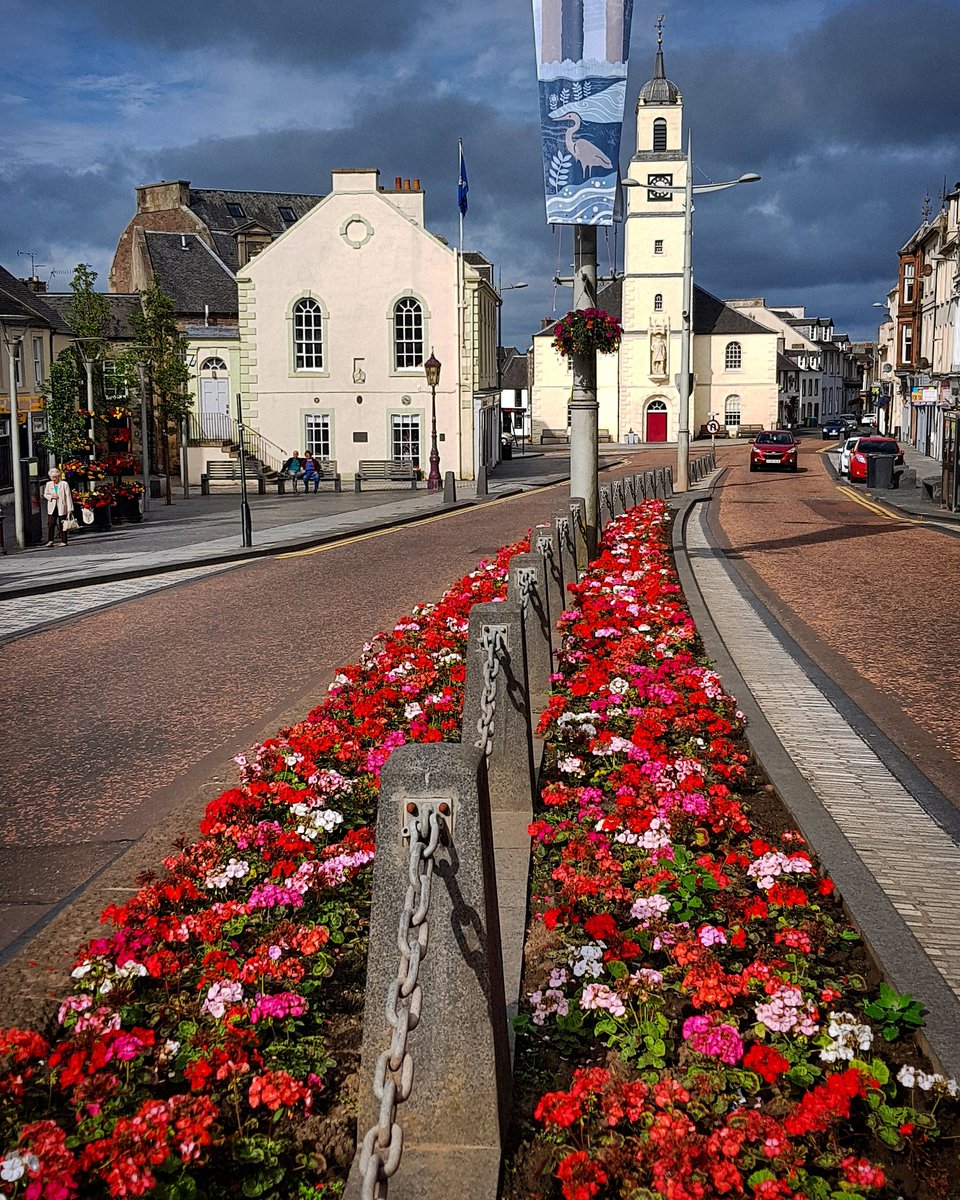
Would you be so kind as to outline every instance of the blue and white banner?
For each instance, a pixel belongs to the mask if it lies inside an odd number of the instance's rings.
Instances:
[[[532,0],[537,58],[547,223],[612,225],[618,189],[618,164],[624,111],[633,0]]]

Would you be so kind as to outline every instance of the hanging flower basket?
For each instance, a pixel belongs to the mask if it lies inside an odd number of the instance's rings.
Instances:
[[[616,352],[620,345],[622,334],[621,320],[598,308],[570,311],[556,323],[552,345],[564,357],[571,357],[576,354],[586,356],[595,353],[607,354]]]

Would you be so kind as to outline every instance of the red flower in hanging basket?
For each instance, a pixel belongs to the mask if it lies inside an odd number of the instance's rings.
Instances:
[[[622,338],[622,325],[620,319],[598,308],[570,311],[555,324],[552,346],[564,357],[570,357],[575,354],[586,355],[597,353],[607,354],[617,352]]]

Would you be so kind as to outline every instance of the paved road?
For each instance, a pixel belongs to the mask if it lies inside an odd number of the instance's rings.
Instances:
[[[960,565],[960,538],[919,523],[882,515],[854,501],[829,474],[821,457],[822,442],[802,442],[798,473],[749,473],[746,447],[724,449],[719,460],[730,467],[719,488],[719,517],[712,530],[752,588],[803,649],[956,806],[960,807],[960,669],[960,625],[956,605]]]
[[[568,486],[560,485],[441,515],[422,523],[363,536],[286,557],[268,558],[136,596],[12,641],[3,648],[6,693],[21,700],[0,712],[0,793],[7,801],[0,813],[0,953],[161,820],[186,794],[233,781],[231,756],[317,704],[338,665],[355,660],[364,642],[420,601],[434,599],[479,559],[562,509]],[[636,469],[651,469],[671,462],[673,451],[645,452]]]

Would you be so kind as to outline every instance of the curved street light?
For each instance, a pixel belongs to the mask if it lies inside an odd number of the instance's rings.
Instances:
[[[655,185],[655,191],[681,194],[685,196],[684,215],[683,296],[680,373],[678,390],[679,396],[677,466],[674,490],[680,492],[689,491],[689,453],[690,435],[689,426],[691,383],[693,284],[692,279],[692,226],[693,196],[700,194],[724,190],[734,186],[758,182],[762,176],[753,172],[744,173],[735,180],[696,185],[692,181],[692,137],[688,136],[686,181],[684,186]],[[623,187],[650,187],[639,180],[627,179],[621,181]]]

